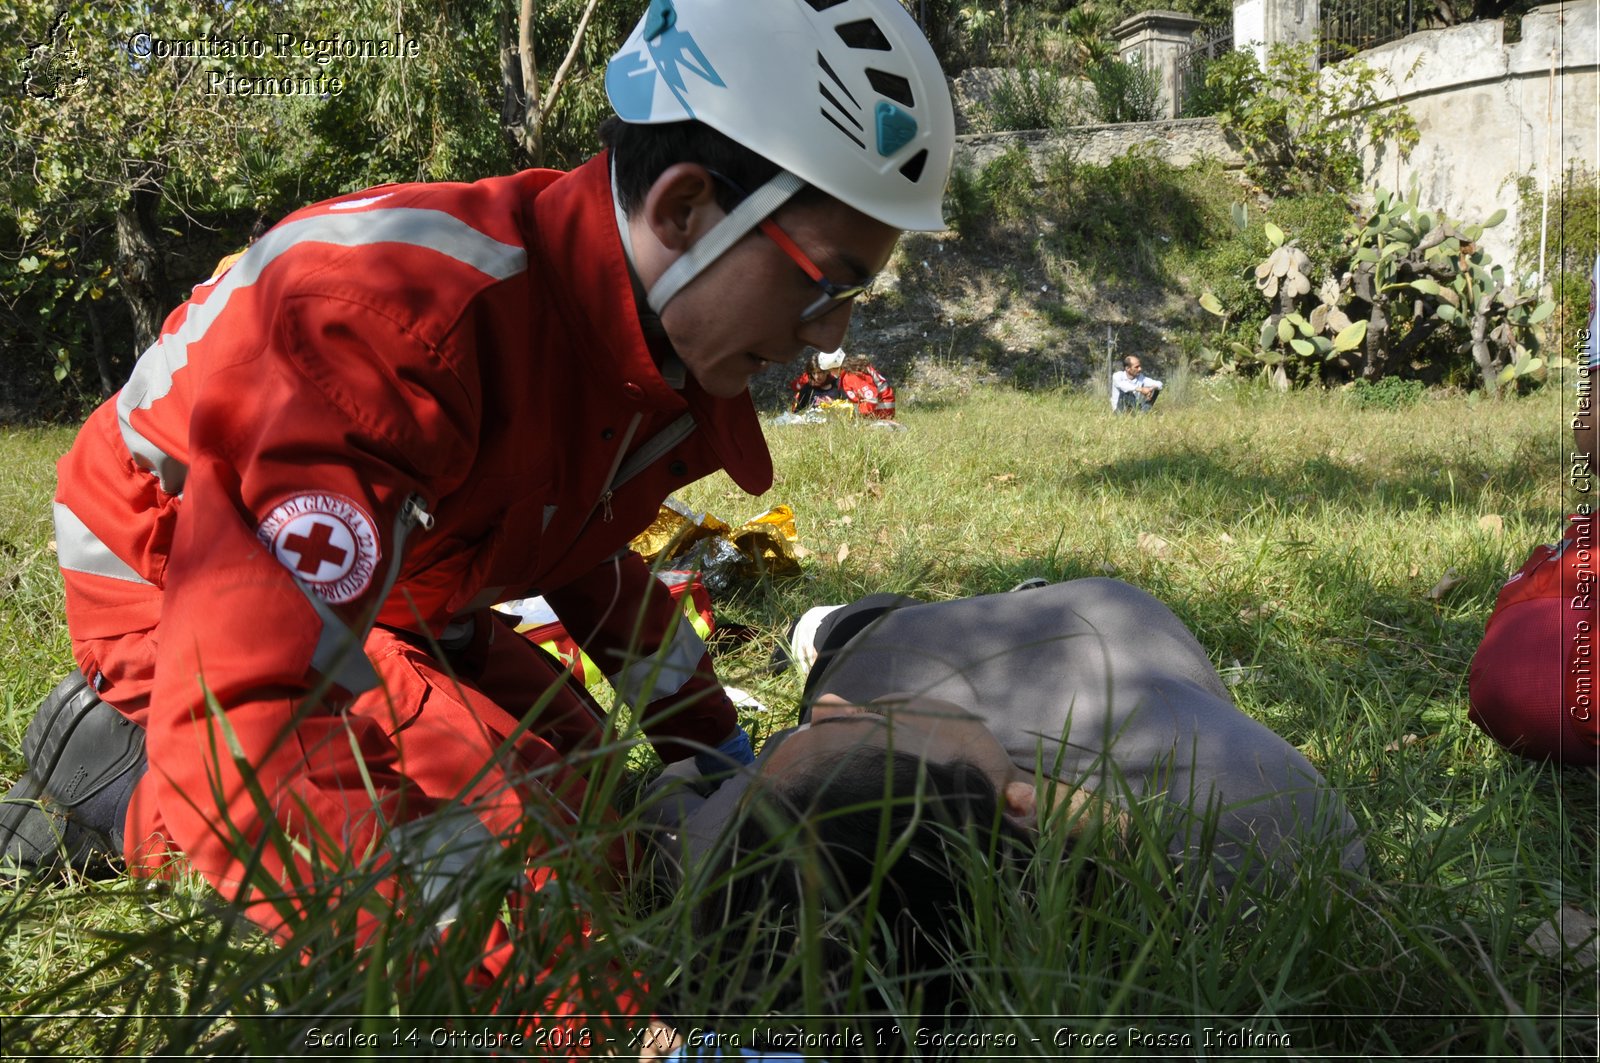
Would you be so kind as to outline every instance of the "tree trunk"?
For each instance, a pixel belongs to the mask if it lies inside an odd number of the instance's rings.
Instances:
[[[1371,308],[1363,347],[1365,359],[1360,376],[1370,382],[1381,377],[1386,369],[1388,321],[1371,269],[1358,269],[1353,276],[1353,286],[1356,296],[1367,303]]]
[[[1487,341],[1488,321],[1487,307],[1490,300],[1482,299],[1479,306],[1474,306],[1471,330],[1471,346],[1474,359],[1480,370],[1486,391],[1494,397],[1499,397],[1498,371]]]
[[[128,305],[136,344],[135,356],[157,341],[166,309],[166,280],[161,259],[153,235],[156,228],[153,215],[159,196],[155,186],[145,177],[137,181],[115,216],[116,256],[119,283],[117,288]]]
[[[94,300],[86,300],[84,306],[90,333],[93,353],[99,381],[101,398],[108,397],[120,387],[113,370],[112,362],[99,312]]]
[[[538,68],[533,39],[535,18],[535,0],[520,0],[518,35],[518,51],[520,59],[521,89],[521,118],[519,143],[531,166],[541,166],[543,153]]]
[[[520,154],[523,150],[521,133],[525,111],[523,103],[524,93],[515,25],[511,15],[502,15],[499,21],[500,66],[502,93],[500,112],[501,132],[510,148]],[[519,170],[530,163],[523,157],[518,166]]]

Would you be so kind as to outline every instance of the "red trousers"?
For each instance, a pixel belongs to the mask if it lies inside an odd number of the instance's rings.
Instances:
[[[1597,599],[1600,544],[1596,542],[1596,523],[1593,515],[1570,516],[1566,533],[1557,545],[1537,547],[1524,565],[1502,588],[1469,671],[1470,719],[1504,746],[1527,757],[1590,765],[1600,759],[1600,707],[1596,703]]]
[[[331,855],[357,858],[380,848],[394,826],[424,819],[447,803],[470,810],[486,830],[490,846],[513,847],[527,858],[523,893],[537,892],[550,880],[539,856],[571,839],[583,815],[587,775],[572,765],[593,761],[604,730],[603,712],[552,658],[485,611],[477,615],[471,644],[450,652],[448,666],[421,640],[380,628],[371,633],[364,649],[382,682],[337,710],[298,715],[288,698],[281,718],[227,720],[251,749],[251,730],[285,735],[271,756],[253,766],[259,794],[239,797],[238,766],[229,766],[227,750],[179,750],[161,749],[162,728],[149,728],[158,626],[114,633],[74,624],[73,651],[78,664],[105,700],[148,729],[150,768],[137,785],[126,821],[126,858],[133,874],[158,875],[178,855],[225,895],[246,904],[251,918],[283,940],[292,938],[298,915],[327,904],[327,895],[295,899],[295,884],[317,881],[312,868],[274,865],[271,846],[259,847],[262,796],[277,815],[276,828],[312,849],[332,843]],[[158,618],[160,591],[146,585],[65,571],[69,617]],[[492,978],[509,963],[518,928],[500,925],[485,945],[479,977]],[[268,853],[264,871],[277,881],[271,892],[262,888],[262,866],[248,883],[245,861],[253,847]],[[603,878],[623,870],[622,845],[605,846],[597,873]],[[603,1011],[635,1011],[624,975]],[[379,889],[394,906],[408,907],[403,887],[387,879]],[[359,934],[370,934],[381,918],[363,913]],[[550,999],[544,1011],[561,1012],[563,1000]],[[608,980],[596,976],[590,995]],[[510,911],[524,908],[512,895]]]

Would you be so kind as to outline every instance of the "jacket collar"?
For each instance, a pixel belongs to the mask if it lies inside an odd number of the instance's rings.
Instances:
[[[669,383],[658,366],[677,362],[665,336],[648,338],[642,328],[632,280],[613,213],[607,155],[602,153],[542,190],[532,206],[535,231],[529,245],[544,267],[535,283],[546,283],[560,292],[559,304],[574,333],[592,338],[587,372],[643,410],[677,414],[687,407],[721,465],[741,489],[756,496],[770,488],[773,478],[772,461],[748,390],[728,400],[711,396],[687,373],[681,392]]]

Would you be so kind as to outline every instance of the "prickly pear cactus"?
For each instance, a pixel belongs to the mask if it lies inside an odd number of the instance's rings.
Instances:
[[[1485,230],[1505,220],[1501,209],[1481,225],[1465,224],[1419,207],[1415,183],[1406,197],[1381,188],[1374,193],[1372,208],[1346,229],[1343,249],[1322,285],[1312,293],[1310,260],[1282,230],[1268,222],[1265,228],[1271,250],[1254,271],[1256,288],[1275,308],[1263,323],[1256,351],[1238,342],[1231,345],[1241,364],[1274,365],[1296,355],[1316,366],[1332,363],[1373,380],[1406,363],[1429,337],[1442,329],[1459,334],[1460,346],[1469,350],[1486,388],[1493,392],[1509,380],[1536,374],[1564,362],[1539,358],[1536,326],[1550,314],[1554,305],[1509,277],[1478,244]],[[1203,308],[1226,319],[1228,314],[1209,291],[1199,300]]]

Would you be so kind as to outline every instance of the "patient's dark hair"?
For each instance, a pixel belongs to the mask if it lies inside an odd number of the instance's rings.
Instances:
[[[960,947],[957,930],[971,906],[970,877],[975,856],[998,874],[1021,869],[1033,848],[1029,833],[1002,815],[999,795],[986,774],[966,762],[930,763],[912,754],[862,746],[801,777],[768,782],[747,798],[737,825],[713,864],[693,913],[695,931],[711,952],[709,971],[734,983],[717,987],[730,1006],[783,980],[771,1003],[779,1008],[800,1003],[799,969],[777,970],[811,941],[800,939],[802,907],[812,901],[818,917],[806,923],[806,933],[819,940],[825,993],[845,988],[876,873],[880,881],[871,959],[891,978],[923,989],[922,1015],[932,1018],[964,1010],[951,953]],[[892,1001],[871,993],[861,1004],[890,1010]]]
[[[613,115],[602,123],[598,133],[603,144],[611,151],[618,197],[624,212],[632,216],[643,204],[650,187],[668,167],[681,162],[697,163],[724,176],[747,194],[753,192],[779,172],[779,166],[700,121],[691,121],[651,124],[628,123]],[[717,181],[718,204],[725,210],[731,210],[741,197],[731,189]],[[790,204],[823,198],[825,194],[808,185],[791,198]]]

